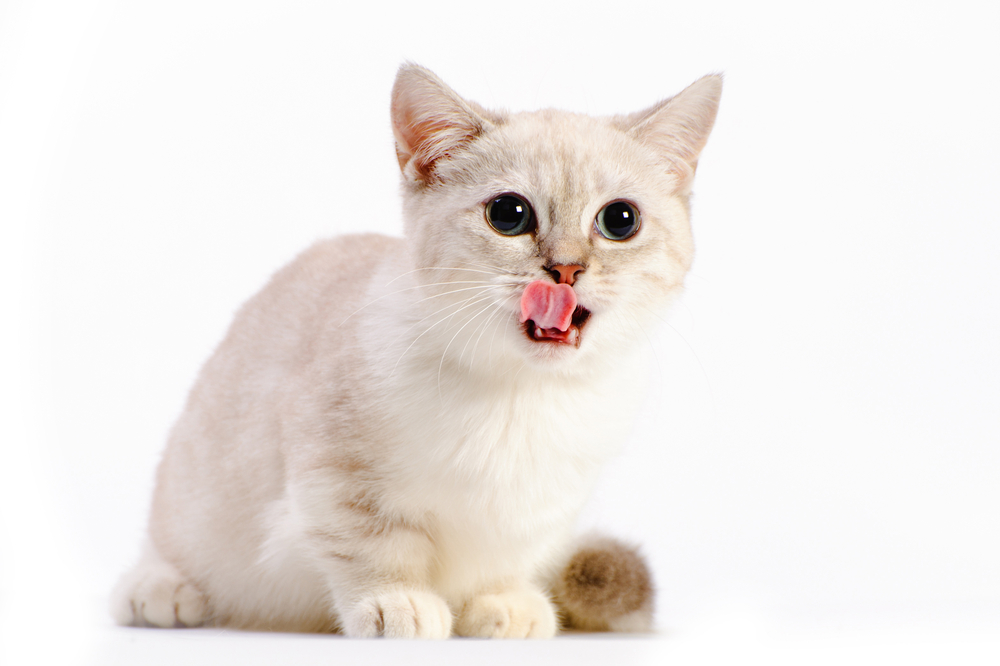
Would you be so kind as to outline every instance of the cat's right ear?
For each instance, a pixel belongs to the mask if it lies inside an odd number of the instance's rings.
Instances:
[[[722,77],[718,75],[709,75],[700,79],[672,98],[663,101],[650,108],[622,119],[625,128],[640,140],[655,148],[663,159],[668,171],[676,180],[676,189],[683,191],[689,188],[697,166],[698,158],[707,141],[715,121],[722,90]]]
[[[490,122],[471,104],[463,99],[429,70],[411,63],[400,66],[392,92],[391,113],[397,156],[401,170],[407,179],[428,183],[436,180],[435,163],[453,154],[479,136]]]

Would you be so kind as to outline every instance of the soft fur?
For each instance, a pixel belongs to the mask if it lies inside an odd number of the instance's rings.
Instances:
[[[166,447],[159,469],[144,554],[115,590],[112,613],[121,624],[184,626],[203,624],[290,631],[341,631],[351,636],[440,637],[451,635],[547,638],[560,627],[553,594],[570,625],[588,629],[645,630],[652,624],[652,586],[645,565],[633,550],[609,540],[586,541],[577,551],[571,528],[603,461],[614,452],[641,392],[647,327],[679,292],[693,256],[687,198],[697,159],[712,126],[721,89],[720,77],[706,76],[677,96],[631,116],[595,118],[565,112],[495,113],[464,100],[426,69],[405,64],[392,91],[392,118],[403,182],[404,240],[376,235],[347,236],[316,244],[283,269],[240,310],[227,336],[201,372]],[[592,312],[577,346],[532,341],[519,321],[519,299],[528,282],[552,279],[552,265],[583,265],[573,287],[579,303]],[[484,204],[508,191],[517,193],[535,208],[535,232],[511,237],[496,233],[484,219]],[[635,237],[618,243],[596,234],[593,220],[603,205],[624,198],[638,206],[643,224]]]

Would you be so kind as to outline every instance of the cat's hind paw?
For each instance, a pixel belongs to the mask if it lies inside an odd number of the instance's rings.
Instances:
[[[173,628],[198,626],[204,624],[208,616],[206,599],[202,592],[189,582],[171,565],[165,561],[150,547],[133,570],[123,576],[112,596],[111,603],[111,614],[118,624],[128,626]]]
[[[465,604],[456,624],[456,633],[464,636],[490,638],[550,638],[554,636],[558,627],[555,613],[551,604],[545,596],[539,592],[531,590],[520,590],[496,594],[481,595],[473,598]]]
[[[349,636],[361,638],[383,636],[390,638],[417,638],[442,639],[450,636],[452,625],[452,614],[445,601],[437,595],[426,591],[401,589],[382,592],[363,599],[345,614],[342,624],[343,631]]]

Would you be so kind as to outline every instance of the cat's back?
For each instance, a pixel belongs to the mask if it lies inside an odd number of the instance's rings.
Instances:
[[[336,286],[338,291],[333,295],[347,299],[363,290],[374,271],[384,262],[401,260],[405,252],[404,239],[375,233],[365,233],[332,237],[318,241],[303,251],[292,261],[276,273],[265,290],[309,289]]]
[[[315,243],[274,274],[266,285],[239,309],[225,337],[204,367],[189,397],[187,413],[210,404],[215,414],[225,411],[244,412],[257,400],[273,401],[291,377],[298,376],[316,362],[320,347],[344,348],[351,346],[353,316],[367,305],[373,276],[381,272],[406,271],[408,256],[403,239],[377,234],[357,234],[324,239]]]
[[[234,321],[233,331],[238,332],[241,325],[251,326],[280,324],[303,333],[307,330],[310,317],[334,317],[349,307],[357,307],[367,292],[371,278],[384,264],[401,264],[407,260],[404,239],[371,233],[335,237],[316,242],[275,274],[261,292],[249,301]],[[270,319],[254,320],[257,314],[266,314]]]
[[[304,379],[317,363],[337,364],[339,359],[331,355],[330,348],[349,358],[353,335],[352,316],[369,301],[373,279],[379,272],[405,270],[409,258],[402,240],[373,233],[338,237],[317,242],[273,275],[267,284],[240,308],[222,342],[205,364],[174,427],[158,469],[150,521],[150,534],[160,554],[189,573],[202,588],[209,591],[209,580],[199,575],[207,567],[218,577],[233,576],[232,586],[239,587],[236,581],[243,571],[252,566],[267,535],[261,520],[269,504],[285,494],[285,459],[281,449],[285,419],[302,399]],[[206,544],[224,544],[217,562]]]
[[[373,276],[387,265],[405,266],[408,259],[403,239],[378,234],[358,234],[319,240],[274,274],[266,285],[239,309],[225,338],[203,371],[203,380],[210,380],[214,371],[225,367],[237,371],[244,362],[257,369],[270,366],[294,372],[294,364],[309,363],[319,337],[349,336],[351,315],[364,305]]]
[[[340,361],[330,351],[348,357],[353,346],[353,317],[369,300],[373,276],[384,271],[406,270],[408,256],[402,239],[376,234],[364,234],[337,237],[316,242],[273,275],[269,282],[240,308],[222,342],[205,364],[174,427],[159,469],[153,516],[157,515],[158,499],[188,494],[185,488],[219,488],[224,477],[228,495],[259,496],[263,485],[271,490],[262,494],[271,497],[281,493],[283,461],[276,445],[281,439],[283,406],[298,402],[305,376],[320,362],[335,365]]]

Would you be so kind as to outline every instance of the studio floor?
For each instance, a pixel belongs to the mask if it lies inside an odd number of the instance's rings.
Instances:
[[[340,636],[242,632],[217,629],[165,630],[118,627],[96,616],[80,624],[23,626],[12,632],[15,625],[6,625],[7,639],[0,648],[1,663],[8,665],[55,663],[93,666],[201,664],[251,666],[269,664],[460,664],[529,666],[536,664],[668,664],[676,666],[691,664],[908,664],[1000,664],[1000,626],[989,615],[956,613],[929,621],[922,619],[882,618],[859,621],[859,615],[776,623],[735,611],[683,629],[664,629],[651,636],[567,634],[545,641],[491,641],[458,639],[431,642],[346,639]]]

